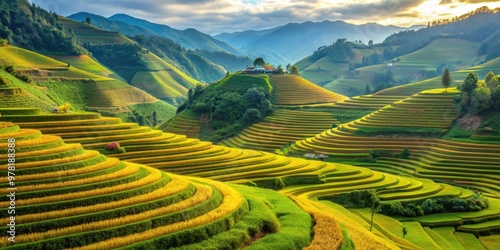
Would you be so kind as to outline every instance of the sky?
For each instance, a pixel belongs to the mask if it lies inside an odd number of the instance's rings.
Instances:
[[[224,32],[231,32],[247,30],[259,30],[278,26],[293,22],[299,23],[307,21],[342,20],[350,23],[359,24],[374,22],[385,25],[395,25],[405,27],[416,25],[424,25],[431,21],[458,16],[474,10],[482,6],[488,6],[490,9],[500,7],[500,0],[426,0],[377,0],[373,1],[363,0],[256,0],[101,0],[97,1],[79,0],[29,0],[43,8],[57,13],[66,16],[79,12],[88,12],[106,17],[119,13],[124,13],[139,18],[166,25],[178,29],[194,28],[211,35],[215,35]]]

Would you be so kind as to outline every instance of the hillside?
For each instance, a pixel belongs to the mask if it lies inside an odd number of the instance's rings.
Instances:
[[[350,96],[374,93],[383,89],[440,76],[445,68],[449,68],[453,72],[481,64],[498,57],[495,51],[496,42],[500,26],[497,21],[500,14],[494,10],[485,10],[481,8],[470,14],[459,18],[452,22],[447,21],[415,31],[402,31],[388,37],[380,44],[367,45],[354,41],[338,40],[332,45],[319,47],[313,54],[296,63],[303,77],[319,85],[336,92]],[[392,74],[387,78],[383,74]]]
[[[216,142],[236,134],[244,128],[253,123],[261,120],[272,112],[274,99],[273,96],[273,86],[270,81],[270,77],[265,74],[253,75],[255,74],[236,73],[229,74],[223,79],[208,86],[204,87],[200,85],[188,93],[188,100],[178,107],[177,116],[159,126],[163,131],[170,132],[174,132],[185,131],[189,134],[205,140]],[[190,133],[192,130],[203,133],[197,134]],[[178,123],[177,120],[189,120]],[[186,117],[189,119],[179,118],[181,117]]]
[[[380,42],[389,35],[398,31],[406,29],[394,26],[384,26],[373,23],[369,23],[361,25],[355,25],[339,21],[326,21],[320,22],[291,23],[271,29],[256,31],[250,31],[220,34],[214,37],[232,45],[245,52],[248,56],[253,57],[261,56],[267,59],[270,63],[283,65],[296,62],[306,57],[319,47],[331,44],[341,38],[346,38],[351,41],[356,40],[360,40],[367,44],[370,39],[376,42]],[[370,32],[377,29],[376,33]]]
[[[484,62],[484,56],[478,56],[477,51],[481,43],[460,39],[451,38],[447,39],[442,38],[433,41],[422,49],[388,61],[381,58],[386,47],[376,46],[358,46],[351,43],[352,53],[349,58],[340,58],[331,52],[321,53],[328,48],[316,51],[315,54],[297,63],[303,77],[330,90],[350,96],[366,94],[367,85],[370,91],[377,92],[382,89],[396,85],[400,85],[425,79],[440,76],[446,67],[453,71],[468,68]],[[391,70],[392,78],[389,83],[388,79],[378,80],[380,76],[386,73]],[[374,65],[363,66],[370,59]]]
[[[0,38],[6,39],[9,43],[14,45],[39,52],[60,53],[70,55],[78,55],[86,52],[77,42],[75,36],[69,28],[62,26],[59,22],[59,18],[57,14],[48,12],[32,4],[26,0],[13,0],[11,1],[4,1],[0,2],[0,11],[2,18],[0,22]]]
[[[190,77],[173,66],[152,53],[147,51],[128,38],[116,32],[104,31],[84,23],[73,21],[70,19],[64,19],[64,24],[72,28],[78,38],[98,61],[111,69],[132,85],[149,93],[158,99],[163,100],[171,104],[177,105],[186,97],[188,89],[193,87],[199,82]]]
[[[103,30],[115,32],[126,35],[142,46],[190,76],[193,78],[209,83],[220,79],[225,75],[226,71],[225,67],[233,68],[227,70],[235,71],[243,68],[250,63],[237,63],[239,58],[233,54],[220,49],[216,51],[208,50],[202,50],[208,53],[214,53],[220,55],[216,58],[224,58],[224,60],[212,60],[213,58],[198,52],[198,50],[188,49],[177,40],[175,41],[170,38],[159,35],[144,28],[123,22],[119,21],[115,21],[98,15],[84,12],[80,12],[69,16],[68,18],[77,21],[85,21],[87,17],[91,19],[92,25]],[[238,65],[234,70],[235,63]],[[180,40],[185,42],[185,39]]]
[[[165,120],[173,115],[175,108],[167,103],[158,100],[144,91],[133,87],[119,80],[94,74],[72,66],[68,67],[67,62],[61,62],[34,52],[12,46],[0,47],[0,65],[10,65],[22,75],[28,76],[33,82],[29,84],[25,83],[3,70],[0,70],[2,77],[8,80],[10,84],[5,88],[12,89],[20,89],[13,95],[4,95],[4,100],[11,102],[10,107],[27,107],[27,103],[38,103],[32,106],[39,107],[45,112],[49,112],[51,107],[69,102],[72,106],[72,111],[90,110],[97,111],[103,114],[115,116],[120,116],[125,119],[129,119],[133,112],[140,112],[141,110],[155,108],[163,111],[156,119]],[[88,58],[82,64],[81,68],[105,69],[103,66]],[[136,113],[136,117],[151,116],[142,122],[152,123],[151,110],[146,113]],[[21,97],[27,100],[17,102]]]
[[[162,24],[158,24],[124,14],[117,14],[109,17],[109,20],[122,22],[143,28],[156,35],[171,39],[187,49],[197,49],[215,51],[225,51],[234,54],[240,54],[239,51],[226,43],[213,38],[210,36],[195,29],[178,30]]]
[[[188,50],[173,42],[172,40],[157,36],[151,36],[147,37],[143,35],[130,37],[140,45],[174,66],[178,69],[184,72],[193,78],[198,79],[207,83],[216,81],[224,77],[227,72],[225,68],[210,61],[206,58],[213,58],[204,56],[196,51]],[[224,64],[232,63],[237,57],[231,54],[228,54],[233,56],[229,58],[229,62]],[[239,68],[240,70],[246,66],[244,65]],[[215,53],[225,53],[223,52],[212,52]]]

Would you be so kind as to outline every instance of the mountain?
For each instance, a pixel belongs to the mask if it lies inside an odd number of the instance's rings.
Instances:
[[[136,42],[116,32],[102,30],[86,23],[78,22],[68,18],[60,17],[62,23],[73,30],[79,42],[83,43],[84,47],[101,63],[115,72],[130,84],[149,93],[157,98],[175,105],[184,100],[187,95],[188,89],[194,87],[199,81],[190,77],[166,61],[142,47]]]
[[[217,40],[210,36],[195,29],[191,28],[183,30],[177,30],[166,25],[153,23],[145,20],[136,18],[125,14],[117,14],[109,17],[109,20],[122,22],[143,28],[154,34],[171,39],[187,49],[200,49],[216,51],[226,51],[235,54],[242,54],[236,49],[227,43]]]
[[[282,27],[280,26],[269,29],[261,30],[249,30],[238,32],[227,33],[222,33],[214,36],[214,38],[224,41],[236,47],[237,48],[241,48],[245,47],[259,39],[264,36]]]
[[[101,29],[111,31],[118,31],[123,34],[128,35],[155,35],[148,30],[138,26],[133,25],[123,22],[111,20],[105,17],[98,15],[86,12],[78,12],[67,17],[76,21],[85,21],[87,17],[91,19],[92,25]]]
[[[372,93],[390,87],[419,81],[440,76],[445,68],[454,71],[465,69],[484,63],[499,56],[500,12],[477,12],[464,18],[455,18],[453,22],[440,23],[417,31],[411,30],[399,32],[388,37],[381,43],[371,46],[340,40],[330,46],[322,46],[311,55],[296,63],[302,76],[311,81],[330,90],[350,96]]]
[[[347,40],[360,40],[366,44],[370,40],[376,43],[382,41],[389,35],[402,30],[407,29],[395,26],[385,26],[374,23],[369,23],[361,25],[350,24],[342,21],[327,21],[315,22],[291,23],[278,27],[257,31],[248,31],[233,33],[226,33],[220,34],[215,37],[236,47],[251,57],[262,56],[268,62],[278,64],[294,63],[309,55],[320,46],[331,44],[340,38],[347,38]],[[415,26],[411,28],[419,28],[419,26]]]
[[[154,53],[164,60],[171,64],[185,73],[194,78],[207,83],[219,80],[225,75],[226,71],[235,71],[243,69],[247,65],[252,64],[252,59],[235,54],[233,49],[229,49],[230,52],[224,49],[228,45],[220,46],[210,46],[210,42],[203,44],[204,49],[199,49],[193,50],[183,45],[182,42],[188,40],[183,37],[179,37],[174,31],[164,36],[165,32],[155,33],[145,28],[119,21],[112,20],[101,16],[85,12],[80,12],[69,16],[69,18],[78,21],[84,21],[87,17],[91,19],[92,25],[101,29],[108,31],[118,32],[126,35],[133,40]],[[149,23],[146,27],[157,30],[169,30],[163,26]],[[215,40],[210,38],[205,37],[200,39],[196,38],[195,41],[203,41],[204,38]],[[194,38],[198,32],[188,31],[194,34]],[[167,37],[177,37],[178,41]]]

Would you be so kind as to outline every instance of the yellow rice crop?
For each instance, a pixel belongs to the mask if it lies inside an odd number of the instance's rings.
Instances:
[[[161,171],[155,170],[157,171],[150,171],[151,174],[141,179],[136,181],[115,186],[92,190],[51,196],[43,197],[39,198],[25,199],[16,201],[16,205],[30,205],[42,203],[57,202],[57,201],[77,199],[87,197],[97,196],[114,192],[117,192],[140,187],[154,182],[160,179],[162,175]],[[130,168],[139,168],[139,165],[134,164],[129,167],[126,167],[127,171],[135,172],[136,170]],[[8,202],[1,202],[0,206],[8,207]]]
[[[85,167],[74,169],[64,170],[53,172],[49,172],[37,174],[26,175],[22,175],[16,176],[16,181],[23,181],[42,180],[54,178],[60,178],[75,175],[83,174],[102,170],[113,167],[119,164],[119,159],[109,157],[106,161],[93,165]],[[0,184],[5,178],[5,182],[7,182],[7,177],[3,178],[0,178]]]
[[[322,204],[313,202],[314,206],[319,209],[323,211],[328,212],[334,216],[336,220],[344,226],[347,230],[350,237],[353,241],[356,249],[384,250],[400,249],[392,243],[384,239],[378,237],[374,234],[366,229],[362,226],[351,219],[347,216],[341,213],[334,209]]]
[[[304,250],[328,250],[339,249],[341,246],[343,241],[343,237],[341,229],[332,214],[327,213],[318,209],[308,204],[310,201],[303,198],[299,198],[291,196],[288,196],[293,200],[303,209],[314,217],[315,225],[313,229],[314,235],[313,239],[308,247],[304,248]]]
[[[240,155],[241,155],[241,150],[236,149],[232,149],[229,153],[222,155],[212,157],[208,158],[192,159],[183,160],[179,161],[165,162],[160,165],[163,167],[181,166],[200,163],[217,162],[234,159]],[[139,159],[134,159],[135,162]]]
[[[37,135],[41,135],[41,133],[39,130],[29,129],[22,129],[18,131],[11,133],[0,134],[0,139],[14,138],[28,136]]]
[[[52,165],[59,164],[74,162],[96,157],[101,154],[98,151],[86,150],[83,154],[62,158],[43,161],[37,161],[20,163],[16,163],[16,169],[23,169],[35,167],[48,166]],[[0,170],[7,170],[7,165],[0,165]]]
[[[224,198],[219,207],[203,215],[187,220],[149,230],[139,233],[132,234],[124,237],[114,238],[81,247],[75,249],[109,249],[128,245],[147,240],[164,235],[183,230],[203,225],[222,218],[238,208],[243,203],[243,197],[238,192],[224,184],[206,180],[202,181],[212,185],[213,185],[220,190]]]
[[[61,137],[52,135],[41,135],[43,136],[35,139],[29,140],[16,141],[15,143],[17,148],[29,146],[34,146],[36,145],[50,143],[55,142],[61,140]],[[0,148],[6,148],[8,147],[8,143],[0,143]]]
[[[30,185],[17,187],[17,192],[28,192],[40,190],[44,190],[62,188],[81,185],[92,183],[102,182],[103,181],[117,179],[123,177],[132,175],[138,172],[140,167],[135,166],[133,167],[127,167],[118,171],[110,173],[104,175],[100,175],[88,178],[73,180],[61,182],[55,182],[44,184]],[[7,193],[10,191],[6,189],[4,190],[0,189],[0,194]]]
[[[128,198],[122,200],[105,203],[102,203],[89,206],[78,207],[61,210],[52,211],[41,213],[22,215],[16,216],[16,223],[25,223],[52,219],[78,215],[82,214],[93,213],[106,210],[115,209],[120,207],[127,206],[163,198],[179,192],[187,188],[190,183],[185,178],[172,175],[172,179],[166,186],[149,193]],[[8,223],[9,218],[1,218],[0,223]]]
[[[79,144],[66,144],[59,147],[52,148],[48,149],[33,151],[18,153],[16,153],[16,159],[19,159],[25,157],[39,156],[42,155],[53,154],[78,149],[83,147]],[[8,155],[6,154],[0,154],[0,159],[8,159]]]
[[[194,206],[203,202],[210,198],[213,194],[213,189],[206,185],[196,184],[196,191],[194,195],[187,199],[171,205],[143,212],[122,217],[99,221],[67,227],[55,229],[39,233],[23,234],[16,238],[16,243],[31,242],[44,239],[83,232],[85,232],[118,226],[136,222],[159,216],[184,210]],[[2,239],[2,243],[7,243],[7,240]]]

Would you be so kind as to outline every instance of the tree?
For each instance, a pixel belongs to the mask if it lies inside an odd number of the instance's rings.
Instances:
[[[476,73],[470,72],[465,79],[461,86],[461,91],[467,93],[470,97],[474,89],[476,89],[478,80],[478,77]]]
[[[253,63],[254,67],[259,66],[264,66],[266,64],[263,58],[261,57],[259,57],[255,59]]]
[[[298,66],[293,65],[292,67],[291,65],[291,74],[300,75],[299,71],[297,67]]]
[[[448,68],[446,68],[442,76],[441,82],[442,84],[445,88],[445,92],[447,92],[447,88],[450,86],[452,81],[450,73]]]
[[[490,71],[487,75],[486,75],[484,80],[486,84],[492,93],[494,91],[499,84],[499,77],[495,77],[494,73]]]
[[[372,201],[373,203],[371,209],[370,207],[371,213],[370,230],[371,231],[372,231],[373,223],[374,214],[375,212],[379,212],[380,208],[380,201],[376,195],[373,195],[372,197]]]
[[[282,66],[280,65],[282,64],[278,65],[277,70],[278,74],[283,74],[283,71],[284,73]]]
[[[491,95],[490,89],[483,85],[484,86],[477,87],[472,93],[470,103],[470,112],[473,114],[478,114],[485,110],[487,110],[490,106]]]
[[[407,228],[406,227],[402,227],[402,229],[403,239],[404,239],[408,232]]]
[[[288,73],[290,72],[291,68],[291,64],[289,63],[286,65],[286,69]]]
[[[365,94],[371,94],[372,92],[370,88],[369,84],[366,85]]]
[[[85,22],[87,24],[91,25],[92,24],[91,19],[90,17],[86,17]]]
[[[371,40],[369,40],[368,44],[370,47],[373,46],[373,41]]]
[[[8,45],[8,41],[9,40],[5,39],[0,38],[0,47],[4,47]]]

